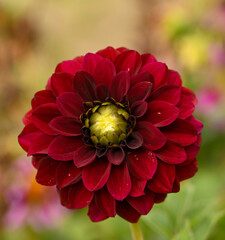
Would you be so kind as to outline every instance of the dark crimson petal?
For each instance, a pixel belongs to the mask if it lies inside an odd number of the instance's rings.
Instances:
[[[81,70],[82,66],[81,65],[78,61],[72,60],[66,60],[68,61],[63,61],[63,62],[58,64],[55,70],[55,72],[63,72],[68,73],[74,75],[77,71]]]
[[[126,161],[124,161],[121,165],[117,166],[113,165],[111,169],[111,171],[109,179],[107,183],[107,187],[110,194],[117,200],[122,200],[127,197],[131,189],[131,181],[127,165]]]
[[[27,152],[28,152],[28,150],[33,138],[40,133],[40,129],[39,131],[34,124],[30,123],[31,124],[26,125],[23,130],[18,137],[18,141],[21,147]]]
[[[194,176],[198,170],[198,165],[196,159],[190,163],[186,165],[178,166],[176,166],[176,174],[178,177],[180,181],[182,181],[186,179],[190,178]]]
[[[79,95],[75,93],[62,93],[57,99],[57,105],[60,111],[64,116],[69,117],[73,117],[77,119],[85,110],[81,99]]]
[[[146,194],[139,197],[130,197],[130,195],[127,199],[127,202],[139,213],[142,215],[145,215],[149,213],[149,212],[152,208],[154,204],[154,194],[150,192],[147,192]]]
[[[145,82],[140,82],[131,87],[128,93],[128,99],[131,105],[134,102],[142,100],[145,100],[149,95],[152,88],[152,84],[151,82],[143,81]]]
[[[106,183],[109,177],[111,168],[111,164],[106,160],[108,159],[101,158],[93,162],[84,168],[82,172],[82,178],[84,186],[90,191],[96,191],[102,188]]]
[[[41,91],[40,91],[36,93],[35,92],[34,99],[33,97],[31,104],[33,109],[34,108],[35,108],[43,104],[48,103],[54,103],[56,102],[56,98],[55,97],[52,93],[52,91],[48,90],[43,90]]]
[[[106,59],[102,59],[96,66],[94,71],[93,76],[97,84],[102,84],[109,88],[111,84],[113,78],[116,74],[116,70],[113,63],[110,60]]]
[[[134,102],[131,106],[131,114],[138,118],[143,116],[147,110],[148,105],[147,102],[143,101],[138,101]]]
[[[104,187],[95,193],[95,200],[96,204],[100,210],[101,209],[108,217],[114,217],[116,214],[116,202],[114,198],[110,195],[106,187]]]
[[[124,47],[120,47],[115,50],[119,51],[120,53],[128,50],[130,49]]]
[[[197,134],[196,130],[188,121],[180,119],[178,119],[170,125],[162,129],[163,134],[169,139],[182,145],[185,146],[189,145],[197,141]]]
[[[180,190],[180,182],[178,177],[176,175],[172,189],[172,192],[175,193],[179,192]]]
[[[82,174],[82,170],[77,168],[72,161],[68,162],[60,162],[56,170],[56,183],[59,188],[63,188],[70,185],[74,184],[81,180]]]
[[[48,153],[48,155],[57,160],[64,161],[72,160],[73,158],[74,153],[79,147],[83,145],[83,142],[80,137],[73,137],[57,136],[51,143],[49,146]]]
[[[54,95],[57,96],[64,92],[73,92],[73,75],[66,73],[56,73],[52,75],[51,80],[51,88]]]
[[[175,121],[179,114],[179,109],[173,105],[167,102],[161,101],[153,101],[148,104],[148,110],[144,117],[144,120],[147,121],[151,122],[154,126],[159,127],[163,127],[168,125]]]
[[[112,82],[110,92],[111,97],[115,99],[116,101],[120,102],[122,99],[127,93],[129,89],[130,85],[130,77],[128,72],[124,72],[124,71],[119,73],[113,78]]]
[[[43,158],[45,156],[42,154],[39,155],[39,154],[32,156],[32,162],[33,168],[34,166],[37,170],[38,166],[39,160]]]
[[[95,202],[95,197],[91,202],[89,206],[88,215],[92,222],[98,222],[108,218],[108,216],[97,206]]]
[[[125,201],[117,201],[116,205],[117,213],[119,216],[132,223],[134,223],[138,222],[139,218],[140,218],[140,214],[128,203]]]
[[[203,124],[193,116],[190,116],[190,117],[186,119],[186,120],[194,126],[198,134],[200,134],[203,127]]]
[[[147,186],[149,189],[150,190],[157,193],[167,193],[172,191],[173,185],[175,178],[175,166],[164,163],[160,161],[158,161],[158,166],[157,171],[153,178],[149,182],[148,180]]]
[[[148,53],[143,54],[141,56],[142,62],[142,66],[143,66],[149,63],[156,62],[156,58],[152,55]]]
[[[74,152],[73,159],[75,166],[79,168],[87,165],[94,161],[94,160],[96,157],[96,149],[85,145],[77,149],[75,149],[76,151]]]
[[[93,74],[94,72],[94,70],[96,66],[103,58],[97,54],[88,53],[84,56],[82,64],[83,66],[83,70],[87,71],[88,73]]]
[[[182,81],[180,76],[177,72],[172,70],[168,70],[166,78],[167,78],[167,84],[170,85],[179,86],[179,88],[182,84]]]
[[[156,203],[160,203],[164,201],[167,196],[167,194],[163,194],[155,193],[155,198],[154,196],[155,202]]]
[[[152,83],[152,85],[154,81],[152,75],[151,75],[147,72],[141,72],[143,73],[139,73],[137,74],[132,76],[131,79],[131,86],[132,86],[140,82],[142,82],[147,81]]]
[[[171,104],[175,105],[180,101],[181,95],[181,88],[177,86],[163,86],[159,88],[151,94],[150,99],[151,101],[158,100],[159,100],[171,103]]]
[[[70,199],[72,206],[73,209],[80,209],[85,207],[89,205],[92,200],[93,196],[94,196],[94,192],[91,192],[86,189],[81,181],[71,186],[70,187],[68,195],[69,200]]]
[[[48,104],[44,104],[38,107],[32,112],[32,116],[31,117],[33,122],[37,128],[38,128],[45,133],[51,135],[57,135],[57,133],[51,129],[50,125],[49,127],[49,122],[56,117],[60,115],[60,113],[56,104],[54,103],[46,103]]]
[[[58,165],[58,162],[53,160],[47,156],[45,156],[40,160],[38,164],[38,168],[36,176],[36,181],[41,184],[44,185],[48,186],[52,186],[56,184],[56,176],[55,178],[56,173],[56,169]]]
[[[47,154],[48,152],[48,148],[50,144],[54,138],[54,136],[50,136],[46,134],[42,133],[39,133],[33,138],[29,147],[28,156],[30,156],[34,154]]]
[[[114,64],[116,68],[117,72],[124,71],[126,71],[130,73],[130,75],[132,75],[136,74],[139,70],[141,66],[142,63],[141,58],[139,53],[133,50],[128,50],[119,54],[114,60]]]
[[[59,188],[57,189],[60,197],[60,201],[62,205],[70,209],[74,209],[72,207],[71,201],[70,200],[72,199],[69,199],[69,191],[71,187],[72,186],[70,186],[60,189]]]
[[[33,110],[32,109],[28,111],[25,115],[22,120],[24,125],[28,125],[28,124],[32,123],[32,119],[31,118],[32,112]]]
[[[159,158],[166,163],[171,164],[179,164],[184,162],[187,158],[187,156],[184,149],[181,145],[178,144],[168,140],[164,147],[158,150],[154,151],[155,155]]]
[[[95,90],[95,94],[96,98],[97,99],[103,102],[110,96],[109,91],[107,87],[103,85],[97,85]]]
[[[75,136],[82,135],[82,127],[81,123],[75,120],[74,118],[62,116],[61,116],[54,118],[49,124],[52,129],[56,132],[62,135],[67,136]]]
[[[138,131],[142,136],[144,141],[143,145],[150,150],[156,150],[164,146],[167,140],[165,136],[161,133],[161,131],[149,122],[143,121],[139,121],[136,126],[138,130]]]
[[[112,47],[108,47],[106,48],[101,50],[96,53],[97,54],[104,58],[106,58],[112,61],[113,61],[118,54],[119,54],[119,51],[118,51]]]
[[[132,175],[131,176],[132,187],[130,192],[129,195],[133,197],[138,197],[142,195],[144,195],[144,191],[147,181],[148,180],[140,180],[136,178]]]
[[[146,71],[153,75],[154,79],[154,89],[158,88],[160,86],[164,85],[166,83],[166,79],[165,77],[167,73],[168,68],[167,67],[164,63],[158,62],[153,62],[145,65],[140,69],[140,72],[144,72]]]
[[[147,180],[151,179],[154,175],[156,171],[157,167],[157,159],[154,153],[146,149],[140,149],[140,150],[132,152],[129,154],[128,155],[128,163],[129,171],[137,178],[143,180]]]
[[[109,148],[107,155],[109,162],[115,165],[120,165],[123,161],[125,157],[125,153],[123,149],[121,148],[111,148],[110,150]]]
[[[136,149],[142,146],[143,142],[143,140],[142,135],[137,132],[132,132],[126,140],[126,144],[128,148],[129,147],[131,149]]]
[[[73,85],[75,92],[76,92],[86,101],[90,101],[95,100],[95,91],[96,85],[95,81],[92,76],[88,72],[82,71],[80,71],[76,73],[74,77]]]
[[[195,144],[190,145],[186,147],[185,146],[185,151],[187,155],[187,161],[186,161],[181,165],[185,164],[186,165],[188,163],[193,161],[196,157],[200,149],[199,145],[197,143],[193,143]]]
[[[73,61],[77,61],[78,63],[82,64],[84,56],[78,56],[74,58]]]

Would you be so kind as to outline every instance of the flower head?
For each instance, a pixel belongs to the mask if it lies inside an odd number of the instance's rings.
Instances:
[[[109,47],[99,51],[95,54],[89,53],[84,56],[60,63],[47,83],[46,89],[36,93],[32,101],[32,108],[26,115],[24,119],[25,127],[19,137],[19,143],[29,156],[33,155],[33,163],[37,169],[36,180],[41,184],[50,186],[57,185],[62,204],[71,209],[79,209],[89,206],[88,215],[92,221],[100,221],[117,214],[131,222],[137,222],[140,216],[148,213],[154,204],[163,201],[168,193],[179,191],[179,181],[192,177],[197,171],[196,156],[199,150],[202,124],[192,116],[197,101],[193,91],[181,86],[182,82],[178,73],[168,69],[164,63],[159,62],[150,54],[140,54],[135,51],[124,48],[116,49]]]

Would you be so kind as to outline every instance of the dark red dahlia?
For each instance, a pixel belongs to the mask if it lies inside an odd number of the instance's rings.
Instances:
[[[192,116],[197,101],[193,92],[182,86],[182,82],[178,73],[168,69],[164,63],[159,62],[150,54],[140,54],[136,51],[123,48],[116,49],[109,47],[99,51],[95,54],[89,53],[84,56],[60,63],[49,80],[45,90],[37,92],[31,102],[32,108],[26,115],[24,119],[25,127],[19,137],[19,142],[23,149],[28,152],[28,156],[33,156],[33,164],[37,169],[36,181],[41,184],[50,186],[57,185],[62,205],[72,209],[79,209],[89,206],[88,214],[91,220],[97,222],[116,215],[116,213],[130,222],[137,222],[140,216],[148,213],[154,204],[163,201],[169,192],[178,192],[180,181],[192,177],[197,171],[196,156],[199,150],[201,139],[200,134],[203,124]]]

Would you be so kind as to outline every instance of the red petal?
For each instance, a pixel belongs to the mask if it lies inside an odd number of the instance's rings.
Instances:
[[[25,115],[22,120],[24,125],[28,125],[28,124],[32,123],[32,119],[31,118],[32,112],[33,110],[32,109],[28,111]]]
[[[139,197],[128,197],[127,200],[130,205],[139,213],[142,215],[145,215],[149,213],[149,212],[152,208],[154,204],[154,197],[153,193],[149,192],[144,195]]]
[[[179,192],[180,190],[180,182],[178,177],[176,175],[175,180],[172,188],[172,192],[175,193]]]
[[[99,62],[103,59],[102,57],[96,54],[88,53],[84,56],[82,66],[83,64],[83,70],[87,71],[88,73],[93,74],[95,68],[98,63]]]
[[[132,75],[136,74],[139,70],[141,66],[142,61],[141,60],[140,54],[137,52],[132,50],[128,50],[119,54],[114,60],[114,64],[116,68],[117,72],[124,71],[126,71],[130,73],[130,75]]]
[[[56,169],[58,165],[58,162],[53,160],[47,156],[45,156],[40,160],[38,164],[38,168],[36,177],[36,181],[41,184],[44,185],[48,186],[52,186],[56,184],[56,176],[55,178],[56,173]]]
[[[112,148],[108,150],[108,154],[107,155],[109,162],[115,165],[120,165],[123,161],[125,157],[125,153],[123,149],[121,148]]]
[[[107,188],[103,187],[105,188],[100,189],[99,191],[95,193],[95,200],[96,204],[100,210],[101,209],[108,217],[114,217],[116,214],[116,202],[114,198],[110,195],[107,189]]]
[[[83,142],[80,137],[72,137],[58,136],[53,140],[49,146],[48,153],[48,155],[57,160],[64,161],[72,160],[73,158],[74,153],[79,147],[83,145]]]
[[[58,64],[55,70],[55,72],[63,72],[68,73],[74,75],[77,71],[81,70],[81,65],[78,61],[70,60],[66,60],[68,61],[63,61],[63,62]]]
[[[86,101],[90,101],[95,100],[95,91],[96,85],[95,81],[92,76],[88,72],[82,71],[80,71],[76,73],[74,77],[73,85],[75,92],[76,92]]]
[[[164,146],[167,140],[165,136],[161,133],[161,131],[149,122],[141,121],[139,123],[138,121],[136,127],[137,125],[138,132],[142,135],[144,142],[144,144],[143,145],[150,150],[156,150]]]
[[[49,124],[52,129],[56,132],[65,136],[75,136],[82,135],[82,127],[81,123],[76,121],[75,119],[70,117],[60,116],[61,117],[57,117],[50,122]]]
[[[132,132],[126,140],[126,144],[128,148],[129,147],[131,149],[136,149],[142,146],[143,142],[143,140],[142,135],[137,132]]]
[[[31,104],[33,109],[34,108],[35,108],[43,104],[48,103],[54,103],[56,102],[56,98],[55,97],[52,93],[52,91],[48,90],[43,90],[41,91],[40,91],[36,93],[35,92],[34,99],[33,97]]]
[[[120,165],[118,166],[113,165],[111,171],[109,179],[107,183],[107,187],[109,192],[112,196],[113,197],[118,200],[122,200],[127,197],[131,189],[131,181],[127,165],[125,161]]]
[[[169,126],[166,127],[162,129],[163,134],[169,139],[182,145],[185,146],[189,145],[197,141],[197,133],[195,129],[188,121],[180,119],[177,119],[176,121]]]
[[[147,102],[143,101],[138,101],[134,102],[131,106],[131,111],[132,115],[133,115],[138,118],[144,115],[147,110],[148,105]]]
[[[155,194],[154,200],[155,198],[155,203],[160,203],[164,201],[167,196],[167,194],[163,194],[155,193],[154,196]]]
[[[32,116],[31,117],[33,122],[37,128],[38,128],[45,133],[51,135],[57,135],[57,133],[51,129],[50,125],[49,127],[49,122],[56,117],[60,115],[60,113],[56,104],[52,103],[46,103],[48,104],[44,104],[38,107],[32,112]]]
[[[200,149],[201,148],[197,145],[199,144],[193,143],[195,144],[190,145],[186,147],[185,146],[185,151],[187,155],[187,161],[186,161],[182,164],[186,164],[185,165],[193,161],[196,157]]]
[[[132,86],[140,82],[146,82],[144,81],[151,82],[153,84],[154,81],[152,75],[151,75],[147,72],[141,72],[143,73],[139,73],[137,74],[132,76],[131,79],[131,86]]]
[[[75,93],[62,93],[57,99],[57,104],[60,111],[64,116],[78,118],[85,111],[84,108],[82,101],[79,95]]]
[[[169,164],[179,164],[184,162],[187,158],[186,154],[183,147],[182,146],[178,144],[168,140],[164,147],[160,149],[155,151],[155,155],[163,161]]]
[[[177,72],[172,70],[168,70],[166,78],[167,78],[167,83],[168,85],[179,86],[179,88],[182,84],[182,81],[180,76]]]
[[[190,178],[194,176],[198,170],[198,165],[196,159],[190,163],[186,165],[178,166],[176,166],[176,173],[180,181]]]
[[[62,205],[70,209],[72,209],[72,206],[70,200],[72,199],[69,199],[69,191],[71,187],[72,186],[69,186],[61,189],[57,189],[60,196],[60,201]]]
[[[117,101],[120,102],[127,93],[129,89],[130,85],[130,77],[128,73],[129,72],[120,72],[114,77],[112,81],[110,93],[112,98],[113,98]]]
[[[199,120],[198,121],[195,117],[191,116],[190,117],[186,119],[186,120],[194,126],[198,134],[200,134],[203,127],[203,125]]]
[[[96,157],[96,149],[85,145],[79,148],[74,152],[73,159],[75,166],[77,166],[79,168],[87,165],[94,161],[94,160]]]
[[[73,80],[73,75],[66,73],[56,73],[52,75],[51,80],[51,88],[54,95],[57,96],[64,92],[73,92],[73,84],[72,86]]]
[[[115,58],[120,52],[118,51],[112,47],[108,47],[106,48],[101,50],[96,53],[97,54],[104,58],[106,58],[113,61]]]
[[[133,197],[138,197],[142,195],[144,195],[144,191],[147,181],[148,180],[140,180],[134,177],[132,176],[134,175],[131,175],[131,179],[132,185],[131,192],[128,194]]]
[[[129,155],[128,153],[128,163],[129,171],[137,178],[143,180],[147,180],[152,178],[156,171],[157,167],[157,159],[155,155],[150,151],[146,149],[141,149],[141,150],[133,152],[132,151]]]
[[[175,121],[179,114],[179,109],[177,108],[173,105],[169,103],[162,101],[153,101],[148,104],[148,110],[144,117],[145,121],[150,121],[154,126],[159,127],[163,127],[168,125]]]
[[[103,102],[110,96],[109,91],[107,87],[103,85],[97,85],[95,91],[95,95],[97,99]]]
[[[132,223],[134,223],[138,222],[139,218],[140,218],[140,214],[129,204],[125,201],[117,201],[116,205],[117,213],[119,216]]]
[[[167,193],[172,191],[173,185],[175,178],[175,166],[173,165],[169,165],[160,161],[158,161],[158,166],[157,171],[153,178],[147,183],[147,187],[152,191],[158,193]]]
[[[73,162],[71,161],[69,162],[63,162],[58,165],[56,172],[56,184],[57,184],[59,188],[63,188],[70,185],[74,184],[81,180],[82,175],[81,170],[81,169],[76,168]]]
[[[96,161],[95,161],[84,168],[82,172],[82,178],[84,186],[90,191],[96,191],[102,188],[106,183],[109,177],[111,168],[111,164],[105,159],[104,159],[101,158]]]
[[[88,215],[92,222],[98,222],[108,218],[108,216],[97,206],[95,202],[95,197],[90,204],[89,206]]]
[[[149,63],[156,62],[157,61],[155,57],[152,55],[148,53],[143,54],[141,56],[142,60],[142,64],[143,66]]]
[[[128,99],[131,105],[134,102],[142,100],[145,100],[149,95],[152,88],[152,83],[150,82],[144,81],[146,82],[140,82],[131,87],[131,88],[128,93]]]
[[[91,192],[86,189],[81,181],[71,186],[69,190],[68,197],[70,200],[73,209],[80,209],[85,207],[89,205],[92,200],[93,196],[94,196],[94,192]]]

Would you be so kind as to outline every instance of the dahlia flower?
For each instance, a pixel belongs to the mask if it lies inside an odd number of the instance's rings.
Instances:
[[[58,64],[53,74],[49,79],[45,90],[37,92],[31,102],[32,108],[24,117],[25,126],[19,137],[19,143],[29,156],[33,156],[33,164],[37,169],[36,179],[38,183],[49,186],[56,185],[58,190],[62,205],[70,209],[79,209],[89,206],[88,214],[91,220],[95,222],[101,221],[109,217],[113,217],[117,214],[131,223],[137,222],[140,216],[148,214],[155,203],[162,202],[168,193],[179,191],[181,181],[191,177],[195,174],[198,168],[196,158],[201,140],[200,133],[203,126],[192,114],[195,108],[197,101],[194,93],[186,87],[182,87],[182,81],[178,73],[170,69],[163,63],[156,60],[154,56],[148,53],[140,55],[137,51],[121,48],[116,49],[109,47],[94,54],[90,53]]]

